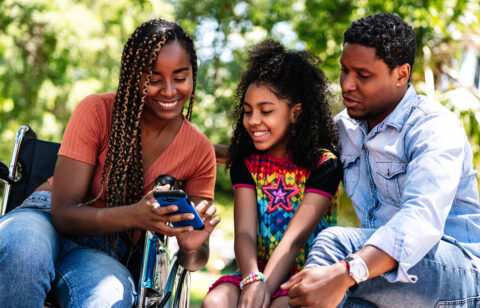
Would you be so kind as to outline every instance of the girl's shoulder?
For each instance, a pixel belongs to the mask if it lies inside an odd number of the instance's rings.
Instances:
[[[328,149],[322,149],[322,153],[317,162],[317,167],[321,165],[330,160],[337,161],[338,159],[338,157]]]

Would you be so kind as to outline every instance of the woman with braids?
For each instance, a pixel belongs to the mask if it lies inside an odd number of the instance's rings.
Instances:
[[[288,306],[287,292],[279,289],[281,284],[304,267],[305,260],[315,236],[321,230],[336,223],[337,201],[337,190],[342,172],[341,164],[335,154],[338,138],[330,113],[328,101],[329,95],[327,79],[319,67],[320,60],[308,52],[288,51],[277,41],[265,40],[251,49],[248,66],[242,77],[236,92],[236,104],[234,108],[234,132],[228,152],[227,167],[230,167],[230,175],[234,190],[235,251],[239,271],[233,275],[223,276],[213,284],[203,303],[203,307],[238,307],[259,308]]]
[[[124,46],[118,89],[116,93],[90,95],[80,102],[68,123],[61,146],[53,179],[39,187],[20,207],[0,219],[0,307],[41,307],[48,292],[52,290],[54,299],[63,307],[133,307],[136,282],[126,265],[144,243],[140,239],[143,230],[150,230],[169,236],[176,236],[179,243],[179,258],[182,265],[192,271],[200,269],[208,259],[208,236],[220,219],[212,218],[216,209],[211,204],[213,196],[216,163],[213,148],[209,141],[190,124],[197,70],[197,59],[192,39],[177,24],[156,18],[143,24],[136,29]],[[162,174],[172,174],[181,184],[205,222],[205,230],[193,232],[192,227],[173,228],[167,223],[194,218],[190,214],[166,215],[176,210],[176,206],[160,207],[154,198],[152,189],[156,177]],[[186,116],[181,112],[188,101]],[[169,189],[168,185],[159,189]]]

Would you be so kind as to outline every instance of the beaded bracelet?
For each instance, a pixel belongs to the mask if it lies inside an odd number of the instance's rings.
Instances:
[[[247,285],[256,281],[263,281],[265,280],[265,276],[260,272],[251,272],[250,274],[243,279],[242,280],[240,283],[240,289],[243,290],[243,287]]]

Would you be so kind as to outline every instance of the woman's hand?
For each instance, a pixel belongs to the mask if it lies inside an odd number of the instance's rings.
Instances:
[[[255,281],[244,286],[240,296],[238,308],[268,308],[270,304],[271,295],[266,283],[262,281]]]
[[[160,233],[169,236],[177,236],[181,234],[190,232],[194,229],[190,226],[182,227],[173,227],[168,223],[172,223],[180,221],[193,219],[193,214],[189,213],[183,213],[168,215],[178,210],[178,205],[172,205],[164,207],[160,206],[153,194],[154,190],[168,190],[171,185],[167,185],[159,186],[145,195],[140,201],[133,205],[135,215],[131,218],[135,221],[133,223],[135,228],[139,228]]]
[[[193,203],[197,212],[201,218],[204,223],[204,229],[200,230],[194,230],[191,232],[178,234],[177,237],[178,242],[181,249],[187,251],[195,251],[199,249],[201,245],[207,241],[210,234],[216,226],[221,221],[219,216],[213,218],[216,212],[216,208],[211,202],[204,199],[199,201],[200,198],[192,197]],[[195,202],[196,200],[198,203],[195,207]]]

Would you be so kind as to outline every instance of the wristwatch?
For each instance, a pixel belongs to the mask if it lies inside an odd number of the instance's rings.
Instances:
[[[344,260],[350,275],[355,281],[358,284],[368,279],[369,273],[368,268],[366,264],[362,258],[354,254],[352,254],[347,256]]]

